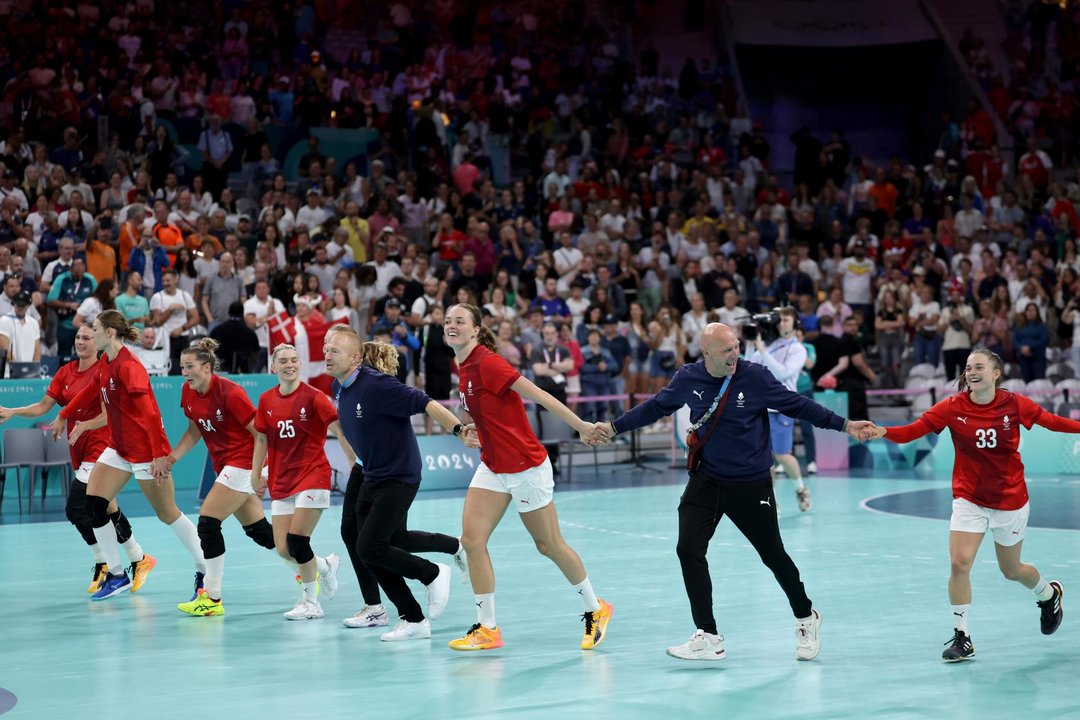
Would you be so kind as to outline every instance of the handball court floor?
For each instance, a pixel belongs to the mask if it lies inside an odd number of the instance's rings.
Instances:
[[[729,657],[720,663],[691,663],[666,657],[665,646],[685,642],[693,630],[675,551],[677,503],[686,474],[657,462],[660,473],[639,474],[602,466],[598,478],[580,464],[573,483],[562,484],[555,494],[565,537],[581,554],[598,593],[617,608],[604,644],[594,652],[580,651],[581,606],[554,565],[539,555],[511,510],[493,537],[491,552],[497,574],[498,615],[507,645],[496,651],[456,654],[445,645],[475,621],[471,591],[454,576],[448,610],[433,625],[432,640],[393,644],[378,641],[379,630],[348,630],[339,623],[363,604],[338,533],[340,504],[326,512],[312,540],[317,552],[342,555],[341,589],[321,621],[287,622],[280,615],[296,601],[296,584],[277,558],[249,542],[236,522],[228,522],[224,617],[193,619],[174,610],[191,592],[191,563],[172,533],[154,518],[138,492],[120,496],[141,544],[160,561],[141,593],[92,604],[84,593],[92,562],[74,530],[62,520],[62,497],[49,497],[50,512],[20,522],[12,487],[0,520],[0,562],[9,569],[11,605],[0,616],[0,715],[22,718],[67,718],[99,708],[113,718],[267,717],[480,718],[783,718],[1080,718],[1080,700],[1074,685],[1080,658],[1080,479],[1064,477],[1032,479],[1032,516],[1024,557],[1064,585],[1065,622],[1055,636],[1042,637],[1032,593],[1000,577],[989,540],[985,540],[973,572],[972,634],[978,651],[975,661],[946,666],[939,656],[951,634],[947,594],[949,479],[889,471],[844,473],[811,477],[815,506],[809,514],[798,514],[790,481],[779,481],[782,533],[823,621],[821,654],[814,662],[796,662],[792,614],[774,580],[729,521],[721,523],[710,550],[715,610]],[[411,510],[410,527],[458,534],[463,494],[421,493]],[[194,498],[181,498],[181,508],[196,518]]]

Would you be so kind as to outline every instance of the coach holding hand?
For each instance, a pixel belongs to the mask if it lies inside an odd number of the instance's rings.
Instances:
[[[604,439],[649,425],[687,405],[693,424],[688,436],[689,456],[689,481],[679,504],[678,553],[696,630],[689,642],[666,650],[672,657],[689,660],[722,660],[725,653],[712,610],[712,586],[706,558],[707,546],[725,512],[771,570],[787,596],[796,619],[797,659],[810,661],[820,650],[818,634],[821,619],[806,594],[797,568],[785,550],[779,532],[772,486],[768,408],[810,422],[816,426],[846,432],[857,440],[863,428],[874,426],[870,421],[849,421],[781,384],[765,366],[750,362],[739,362],[739,340],[730,327],[711,322],[701,335],[702,360],[683,366],[663,390],[611,423],[597,426]]]

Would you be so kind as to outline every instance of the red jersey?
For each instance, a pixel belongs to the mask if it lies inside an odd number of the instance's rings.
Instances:
[[[84,372],[79,371],[79,361],[75,360],[66,364],[57,371],[46,392],[47,396],[52,398],[62,407],[66,406],[81,392],[88,386],[93,386],[95,394],[98,386],[98,374],[100,370],[100,360]],[[84,462],[95,462],[101,453],[111,442],[108,426],[81,434],[76,444],[69,447],[72,464],[76,469]],[[71,419],[72,423],[91,419],[99,414],[99,407],[95,406],[92,410],[88,409],[75,413]]]
[[[303,490],[316,489],[330,490],[331,469],[325,453],[325,443],[328,427],[337,420],[337,413],[332,401],[326,395],[305,383],[300,383],[297,390],[285,397],[278,386],[260,395],[255,421],[255,428],[266,436],[269,472],[269,490],[272,500],[285,498]]]
[[[1020,439],[1020,425],[1029,429],[1035,424],[1057,431],[1080,433],[1080,423],[1048,413],[1027,397],[999,389],[992,403],[984,405],[974,404],[968,391],[949,397],[936,404],[911,425],[887,429],[886,439],[899,443],[909,442],[931,432],[938,433],[947,428],[951,431],[955,452],[953,475],[953,494],[955,498],[962,498],[982,507],[1000,510],[1015,510],[1021,508],[1028,500],[1023,464],[1018,450]]]
[[[185,415],[196,424],[206,444],[215,472],[220,473],[226,465],[250,470],[253,456],[254,440],[246,426],[255,418],[255,409],[246,392],[238,385],[230,380],[213,375],[206,395],[201,395],[186,383],[182,387],[181,406]]]
[[[94,367],[99,369],[99,393],[89,384],[59,415],[69,420],[86,411],[93,417],[100,413],[100,405],[104,404],[113,449],[125,460],[132,463],[148,463],[155,458],[167,456],[171,449],[164,431],[160,410],[151,389],[149,377],[144,366],[125,346],[111,362],[106,354]]]
[[[547,453],[531,429],[522,400],[510,387],[521,376],[503,357],[478,344],[459,368],[459,393],[463,408],[470,413],[479,435],[481,447],[481,460],[495,473],[517,473],[541,465],[547,457]]]

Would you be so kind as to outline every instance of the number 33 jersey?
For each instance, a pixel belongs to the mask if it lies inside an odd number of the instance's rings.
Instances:
[[[1046,425],[1041,420],[1053,417],[1029,398],[999,388],[992,403],[981,405],[972,402],[969,392],[963,392],[937,403],[913,424],[902,428],[889,428],[886,437],[896,442],[907,442],[930,432],[939,433],[948,428],[951,432],[955,453],[953,476],[953,496],[967,500],[982,507],[1001,510],[1020,509],[1028,500],[1023,464],[1019,453],[1020,427],[1029,429],[1035,424]],[[921,424],[927,431],[919,432]]]
[[[300,383],[297,389],[288,395],[282,395],[279,387],[272,388],[260,396],[255,418],[255,429],[267,437],[268,485],[271,498],[276,500],[288,497],[303,490],[319,489],[330,490],[331,469],[325,451],[328,427],[337,420],[337,413],[329,397],[305,383]]]

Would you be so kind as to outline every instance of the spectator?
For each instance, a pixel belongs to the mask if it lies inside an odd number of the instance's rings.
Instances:
[[[11,363],[40,362],[42,353],[41,344],[41,332],[39,322],[29,313],[32,304],[31,295],[20,291],[12,300],[13,312],[0,316],[0,359],[6,358],[4,377],[10,377]]]
[[[1046,352],[1050,337],[1048,327],[1041,317],[1038,305],[1030,302],[1024,311],[1022,320],[1013,331],[1013,344],[1024,382],[1045,378],[1047,365]]]

